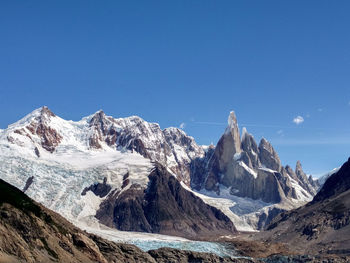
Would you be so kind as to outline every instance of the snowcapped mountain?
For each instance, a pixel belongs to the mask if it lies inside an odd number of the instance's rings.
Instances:
[[[105,115],[103,111],[99,111],[77,122],[63,120],[50,111],[47,107],[43,107],[34,111],[1,133],[1,139],[16,145],[21,146],[34,153],[39,157],[42,152],[47,157],[49,153],[56,153],[52,156],[75,153],[110,151],[112,150],[122,152],[129,151],[138,153],[148,159],[161,163],[173,171],[181,180],[187,184],[190,182],[190,164],[193,158],[204,156],[204,152],[203,148],[197,145],[192,137],[188,136],[181,130],[177,128],[169,128],[161,130],[158,124],[154,123],[149,123],[136,116],[125,118],[115,119]]]
[[[159,124],[147,122],[136,116],[117,119],[106,115],[102,110],[77,122],[64,120],[53,113],[45,106],[29,114],[19,121],[0,131],[0,178],[24,190],[32,198],[75,222],[90,224],[99,221],[107,225],[126,230],[145,231],[192,236],[207,233],[214,224],[212,231],[223,234],[234,232],[235,228],[230,221],[240,230],[253,230],[261,228],[280,211],[299,206],[312,199],[317,191],[317,186],[312,179],[307,177],[298,162],[295,172],[289,166],[283,167],[276,152],[268,141],[262,138],[258,146],[253,136],[243,129],[241,138],[235,114],[231,112],[228,121],[228,126],[216,146],[203,147],[196,144],[194,139],[178,128],[160,129]],[[129,221],[143,219],[139,225],[125,225],[124,219]],[[161,220],[171,220],[171,216],[178,219],[175,227],[169,228],[169,222]],[[154,217],[146,212],[151,210],[158,215]],[[169,210],[169,203],[175,208]],[[195,227],[196,222],[201,227]],[[155,204],[160,207],[151,207]]]

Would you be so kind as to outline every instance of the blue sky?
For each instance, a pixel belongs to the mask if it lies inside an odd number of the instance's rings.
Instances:
[[[46,105],[62,118],[77,120],[100,109],[115,117],[138,115],[149,121],[160,123],[162,128],[184,124],[184,130],[201,144],[216,143],[225,128],[229,110],[235,110],[241,127],[245,125],[258,141],[263,136],[272,142],[284,164],[293,165],[300,159],[307,173],[320,174],[342,164],[349,157],[350,135],[350,35],[349,1],[208,1],[204,0],[182,1],[0,1],[0,128],[5,128],[34,109]],[[299,125],[292,121],[299,115]]]

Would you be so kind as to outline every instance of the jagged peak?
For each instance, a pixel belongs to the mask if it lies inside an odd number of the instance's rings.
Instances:
[[[242,143],[246,140],[254,140],[255,144],[256,143],[254,137],[251,133],[248,132],[246,127],[244,127],[242,128],[242,132],[241,139]]]
[[[231,128],[231,129],[236,127],[237,125],[238,127],[237,120],[237,119],[234,111],[231,111],[228,118],[228,127]]]
[[[181,129],[176,127],[169,127],[164,129],[163,128],[163,132],[168,133],[173,133],[180,134],[186,136],[188,135]]]
[[[237,119],[234,111],[231,111],[228,118],[228,125],[225,131],[225,134],[229,134],[231,133],[233,137],[238,137],[240,139],[239,133],[239,129]]]
[[[271,143],[269,141],[263,137],[262,137],[259,144],[259,148],[266,146],[271,147],[272,147]]]
[[[90,114],[91,118],[89,118],[89,123],[91,124],[95,124],[101,121],[106,118],[106,116],[103,110],[100,110],[96,112],[95,113],[91,115]]]
[[[296,165],[296,167],[302,168],[302,166],[300,160],[297,160]]]
[[[149,123],[139,116],[135,115],[133,115],[131,116],[122,118],[118,118],[115,120],[126,120],[139,123]]]
[[[299,172],[305,173],[304,172],[300,161],[298,160],[296,163],[296,168],[295,169],[296,173]]]
[[[286,172],[293,171],[294,172],[293,168],[289,165],[287,164],[285,167],[285,169],[288,171]]]
[[[40,108],[41,112],[41,116],[47,116],[53,117],[57,116],[46,106],[43,106]]]
[[[97,111],[92,115],[101,115],[101,114],[105,115],[104,111],[101,109]]]
[[[242,130],[241,141],[243,142],[246,138],[247,134],[248,136],[249,134],[247,131],[246,127],[243,127]]]
[[[8,126],[8,128],[13,128],[25,126],[29,124],[35,120],[38,121],[47,120],[51,118],[52,117],[56,117],[56,116],[47,106],[43,106],[41,107],[36,109],[31,112],[21,119],[14,123]]]

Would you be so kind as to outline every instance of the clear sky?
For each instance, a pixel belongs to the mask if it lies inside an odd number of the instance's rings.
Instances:
[[[318,175],[340,165],[349,157],[350,141],[350,1],[271,1],[231,1],[182,0],[163,1],[20,1],[0,1],[0,128],[5,128],[34,109],[46,105],[61,118],[77,120],[100,109],[115,117],[138,115],[148,121],[157,122],[164,128],[170,126],[181,126],[201,144],[216,143],[225,128],[229,111],[234,109],[241,127],[245,125],[258,141],[263,136],[272,142],[284,164],[294,165],[299,158],[306,172]]]

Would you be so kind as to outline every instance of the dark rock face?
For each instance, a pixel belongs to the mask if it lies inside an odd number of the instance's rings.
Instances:
[[[349,254],[343,251],[350,251],[350,240],[347,238],[350,234],[350,159],[336,173],[330,176],[322,188],[314,198],[313,201],[300,208],[290,211],[282,213],[275,218],[267,228],[269,230],[263,236],[275,242],[287,242],[292,247],[301,251],[308,251],[309,253],[344,254]]]
[[[28,178],[24,187],[22,191],[25,192],[27,191],[30,186],[33,182],[34,178],[34,176],[32,176]]]
[[[313,203],[322,201],[333,196],[336,196],[350,189],[350,159],[349,157],[348,161],[343,164],[343,165],[339,170],[339,171],[329,177],[326,181],[321,189],[314,198],[312,202],[314,202]]]
[[[260,152],[253,136],[247,132],[246,128],[243,128],[242,137],[242,148],[243,152],[247,153],[251,162],[251,164],[253,168],[257,168],[261,166],[261,165],[258,154]],[[249,166],[247,162],[245,163]]]
[[[281,162],[276,152],[272,146],[266,139],[262,138],[259,144],[259,157],[261,164],[265,166],[265,167],[276,171],[280,171],[281,169]]]
[[[202,187],[203,183],[206,179],[206,177],[208,166],[207,168],[210,158],[212,157],[215,150],[215,146],[214,145],[210,145],[205,153],[205,156],[201,158],[201,157],[196,158],[192,161],[190,165],[191,177],[191,188],[196,190],[200,190]]]
[[[97,149],[102,149],[101,142],[104,141],[108,144],[106,145],[112,146],[116,142],[118,134],[117,133],[113,128],[110,128],[110,122],[113,120],[108,119],[104,112],[102,110],[98,112],[91,118],[91,119],[89,123],[90,127],[93,129],[93,133],[89,139],[89,143],[90,147]]]
[[[300,183],[306,190],[314,195],[316,195],[318,188],[317,189],[317,184],[313,182],[312,178],[308,178],[306,174],[304,172],[301,165],[300,161],[297,161],[295,172],[296,175],[299,180]]]
[[[96,216],[103,223],[121,230],[150,232],[196,238],[203,237],[215,234],[231,234],[236,232],[235,228],[227,216],[217,209],[205,204],[201,199],[184,189],[179,181],[160,165],[157,165],[149,176],[150,181],[147,190],[133,184],[129,189],[119,194],[112,194],[102,204]]]
[[[55,113],[54,115],[47,107],[42,107],[40,116],[36,118],[35,122],[32,122],[29,126],[28,124],[27,129],[34,135],[38,135],[41,139],[41,146],[46,150],[52,153],[62,140],[62,136],[54,129],[49,126],[48,122],[51,117],[55,117]]]
[[[85,188],[82,193],[82,195],[86,195],[87,190],[88,191],[92,191],[95,195],[100,197],[102,198],[106,196],[111,190],[111,186],[107,184],[107,178],[104,178],[104,179],[103,183],[97,183]]]
[[[34,150],[36,155],[39,159],[40,155],[40,152],[38,148],[36,146]]]
[[[259,218],[258,227],[258,229],[263,229],[270,224],[275,217],[286,210],[281,209],[274,207],[267,212],[268,213],[264,212]]]

